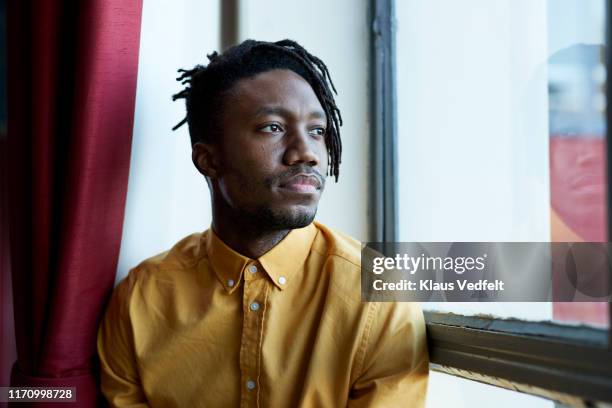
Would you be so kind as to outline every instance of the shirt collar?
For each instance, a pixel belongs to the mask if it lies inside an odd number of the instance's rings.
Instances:
[[[223,242],[211,228],[202,236],[207,240],[205,246],[209,262],[213,270],[220,282],[229,293],[233,292],[239,285],[246,269],[253,265],[263,268],[268,276],[281,291],[288,286],[295,274],[301,269],[308,255],[317,231],[316,227],[312,223],[305,227],[292,230],[274,247],[256,260],[246,257],[235,251]]]
[[[258,259],[261,264],[277,287],[282,290],[289,285],[290,281],[294,278],[296,273],[302,268],[305,261],[310,252],[311,247],[317,232],[316,227],[311,223],[306,227],[292,230],[289,234],[274,247]]]

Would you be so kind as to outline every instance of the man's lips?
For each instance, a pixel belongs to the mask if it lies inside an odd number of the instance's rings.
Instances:
[[[292,177],[287,181],[280,185],[281,188],[290,190],[301,193],[314,193],[321,188],[321,182],[315,175],[299,174]]]

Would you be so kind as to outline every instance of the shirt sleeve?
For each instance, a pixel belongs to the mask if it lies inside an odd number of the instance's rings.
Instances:
[[[370,303],[365,331],[362,341],[363,352],[361,362],[358,361],[358,377],[354,382],[349,396],[348,407],[377,407],[400,406],[424,407],[428,381],[429,363],[423,314],[418,303],[387,302],[383,303]]]
[[[143,408],[148,406],[140,381],[136,364],[132,328],[129,312],[129,304],[134,285],[134,276],[131,272],[115,289],[110,300],[98,332],[97,347],[100,360],[101,374],[101,384],[102,392],[108,401],[111,407]]]

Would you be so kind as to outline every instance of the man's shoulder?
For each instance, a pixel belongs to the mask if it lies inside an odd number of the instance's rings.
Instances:
[[[169,279],[176,275],[196,268],[203,255],[201,249],[202,239],[208,232],[194,233],[183,238],[168,250],[167,250],[144,260],[130,271],[129,275],[136,281],[144,281],[152,278]]]
[[[359,270],[361,266],[361,251],[362,243],[349,235],[331,228],[321,223],[315,221],[314,223],[319,232],[313,244],[313,250],[325,256],[330,257],[349,268]]]

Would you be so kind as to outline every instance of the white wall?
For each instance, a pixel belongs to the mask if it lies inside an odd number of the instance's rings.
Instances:
[[[133,139],[126,209],[117,277],[117,282],[133,267],[146,258],[168,249],[181,238],[191,233],[206,229],[211,221],[211,217],[208,188],[203,178],[191,163],[191,148],[186,125],[172,133],[171,128],[185,117],[184,100],[172,102],[171,95],[180,90],[180,84],[175,81],[177,69],[183,67],[189,68],[206,60],[204,55],[218,49],[219,15],[218,0],[184,0],[180,1],[144,0],[143,10]]]

